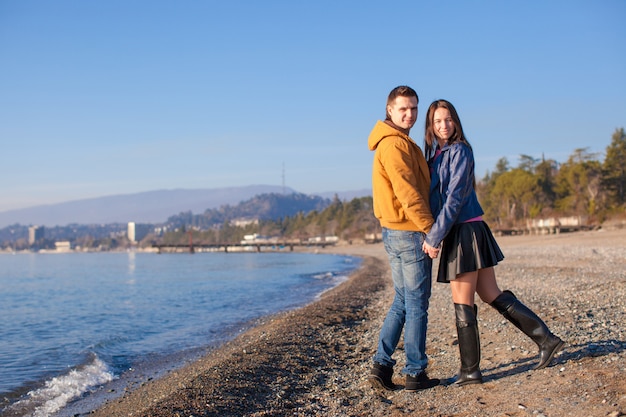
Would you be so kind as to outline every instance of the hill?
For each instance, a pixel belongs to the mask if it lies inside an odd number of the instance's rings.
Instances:
[[[135,222],[140,223],[163,223],[171,216],[181,212],[203,213],[208,209],[214,209],[226,205],[234,205],[260,194],[271,193],[294,193],[294,189],[268,185],[249,185],[251,186],[205,189],[181,189],[148,191],[134,194],[117,195],[72,201],[50,205],[45,205],[0,212],[0,228],[18,223],[24,225],[40,225],[48,227],[72,224],[102,224]],[[337,195],[342,199],[371,195],[371,190],[362,190],[339,193],[321,193],[322,197]]]
[[[218,225],[237,219],[242,220],[266,220],[275,221],[285,217],[293,216],[299,213],[308,213],[314,210],[321,211],[330,205],[333,200],[316,196],[311,196],[300,193],[281,194],[277,193],[268,193],[258,195],[234,205],[223,205],[217,209],[207,209],[201,214],[193,214],[189,212],[184,212],[168,217],[166,224],[171,229],[189,226],[197,227],[201,230],[206,230]]]

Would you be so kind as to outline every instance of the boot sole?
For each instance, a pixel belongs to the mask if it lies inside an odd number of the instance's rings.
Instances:
[[[440,384],[445,386],[449,386],[460,387],[466,385],[478,384],[482,384],[484,382],[482,376],[479,378],[466,379],[466,380],[459,382],[458,383],[459,379],[458,376],[454,376],[445,380],[442,380]]]
[[[461,382],[455,382],[451,385],[453,385],[457,387],[461,387],[467,385],[480,384],[484,383],[482,379],[471,379],[473,380],[468,380]]]
[[[548,366],[558,351],[562,350],[563,346],[565,345],[565,341],[561,341],[552,351],[550,355],[546,361],[542,364],[541,364],[534,368],[536,370],[542,369]]]

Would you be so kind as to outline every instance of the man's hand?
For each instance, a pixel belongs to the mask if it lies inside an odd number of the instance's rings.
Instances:
[[[437,258],[440,251],[440,249],[432,246],[425,242],[424,241],[422,248],[422,250],[432,258],[432,259]]]

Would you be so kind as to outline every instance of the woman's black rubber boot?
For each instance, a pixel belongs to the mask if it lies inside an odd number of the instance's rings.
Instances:
[[[461,365],[459,373],[456,378],[450,381],[453,385],[460,386],[471,384],[478,384],[483,382],[480,367],[480,343],[477,322],[477,307],[455,303],[456,324],[458,337]]]
[[[551,333],[546,324],[531,310],[517,299],[517,298],[511,291],[505,290],[490,304],[494,308],[532,340],[536,343],[539,348],[539,362],[535,369],[541,369],[549,365],[556,353],[563,347],[564,343],[560,338]]]

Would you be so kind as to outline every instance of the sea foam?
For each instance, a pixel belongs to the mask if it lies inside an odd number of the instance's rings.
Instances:
[[[95,356],[90,363],[73,370],[62,376],[55,377],[50,380],[46,381],[44,386],[38,389],[28,392],[25,398],[17,402],[8,408],[8,411],[18,415],[37,417],[46,417],[60,410],[71,401],[81,396],[91,388],[112,381],[115,377],[104,362]]]

